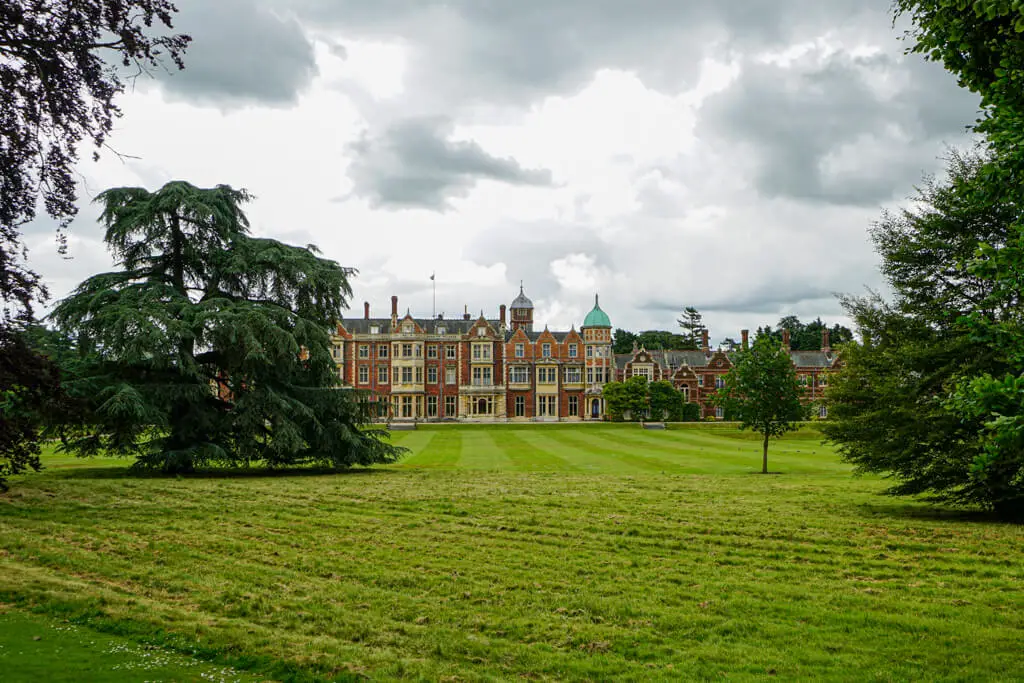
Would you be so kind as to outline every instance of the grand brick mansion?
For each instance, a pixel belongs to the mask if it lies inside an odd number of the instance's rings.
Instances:
[[[604,420],[603,384],[641,375],[651,381],[670,380],[686,399],[700,404],[703,417],[723,416],[709,401],[732,365],[728,353],[710,348],[705,330],[700,351],[649,351],[639,348],[628,354],[612,354],[612,328],[609,316],[599,307],[598,296],[580,328],[566,331],[534,330],[534,306],[522,289],[508,308],[502,303],[497,320],[465,313],[459,318],[415,318],[408,312],[400,318],[398,297],[392,295],[390,317],[371,317],[370,304],[365,302],[363,318],[341,320],[332,339],[332,354],[344,384],[367,391],[378,406],[378,417],[395,420],[564,421]],[[801,382],[806,385],[808,400],[820,398],[828,374],[838,364],[825,330],[820,351],[789,351]],[[748,330],[742,330],[743,346],[748,343]],[[784,343],[788,349],[788,332],[783,332]]]

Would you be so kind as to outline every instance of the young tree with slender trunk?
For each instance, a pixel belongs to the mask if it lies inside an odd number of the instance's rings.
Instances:
[[[767,474],[769,441],[797,428],[800,421],[808,418],[808,408],[801,403],[803,391],[799,384],[791,358],[781,344],[766,335],[756,339],[750,349],[736,353],[733,366],[724,378],[725,386],[717,392],[713,399],[714,404],[722,407],[741,422],[741,429],[751,429],[763,435],[762,473]]]

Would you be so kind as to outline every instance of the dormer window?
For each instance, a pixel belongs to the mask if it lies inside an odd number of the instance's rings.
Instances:
[[[377,325],[374,325],[370,326],[370,333],[373,334],[379,334],[380,332],[380,327]]]
[[[446,328],[443,326],[441,326],[437,328],[437,334],[440,335],[445,335],[446,333]]]
[[[414,334],[414,323],[408,322],[403,324],[402,330],[404,334]]]
[[[487,332],[486,328],[482,327],[478,327],[476,331],[478,337],[482,337],[486,336]]]

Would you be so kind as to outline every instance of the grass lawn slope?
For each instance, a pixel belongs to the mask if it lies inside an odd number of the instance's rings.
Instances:
[[[0,502],[0,603],[234,667],[282,680],[420,679],[431,680],[582,679],[879,680],[1007,680],[1024,678],[1024,529],[879,496],[883,481],[854,477],[809,429],[772,444],[769,476],[754,474],[760,464],[757,439],[721,426],[647,432],[634,425],[532,426],[441,426],[394,434],[412,453],[396,465],[342,474],[254,472],[174,478],[127,476],[123,464],[47,458],[50,470],[18,478]]]

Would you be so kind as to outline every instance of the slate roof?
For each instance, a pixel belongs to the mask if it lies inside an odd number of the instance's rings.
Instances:
[[[531,300],[525,296],[522,285],[521,287],[519,295],[514,299],[511,305],[511,308],[516,309],[533,309],[534,306]]]
[[[796,367],[826,368],[830,368],[835,359],[835,353],[827,354],[822,351],[791,351],[790,354],[794,361]]]
[[[413,318],[414,322],[429,334],[437,334],[438,327],[444,327],[447,334],[467,334],[477,323],[478,319],[465,320],[461,319],[435,319]],[[371,325],[379,325],[381,334],[391,334],[391,322],[390,318],[354,318],[341,320],[340,324],[351,334],[369,334]],[[496,331],[500,331],[500,320],[494,319],[487,319],[487,321]],[[404,318],[400,318],[400,324]]]

